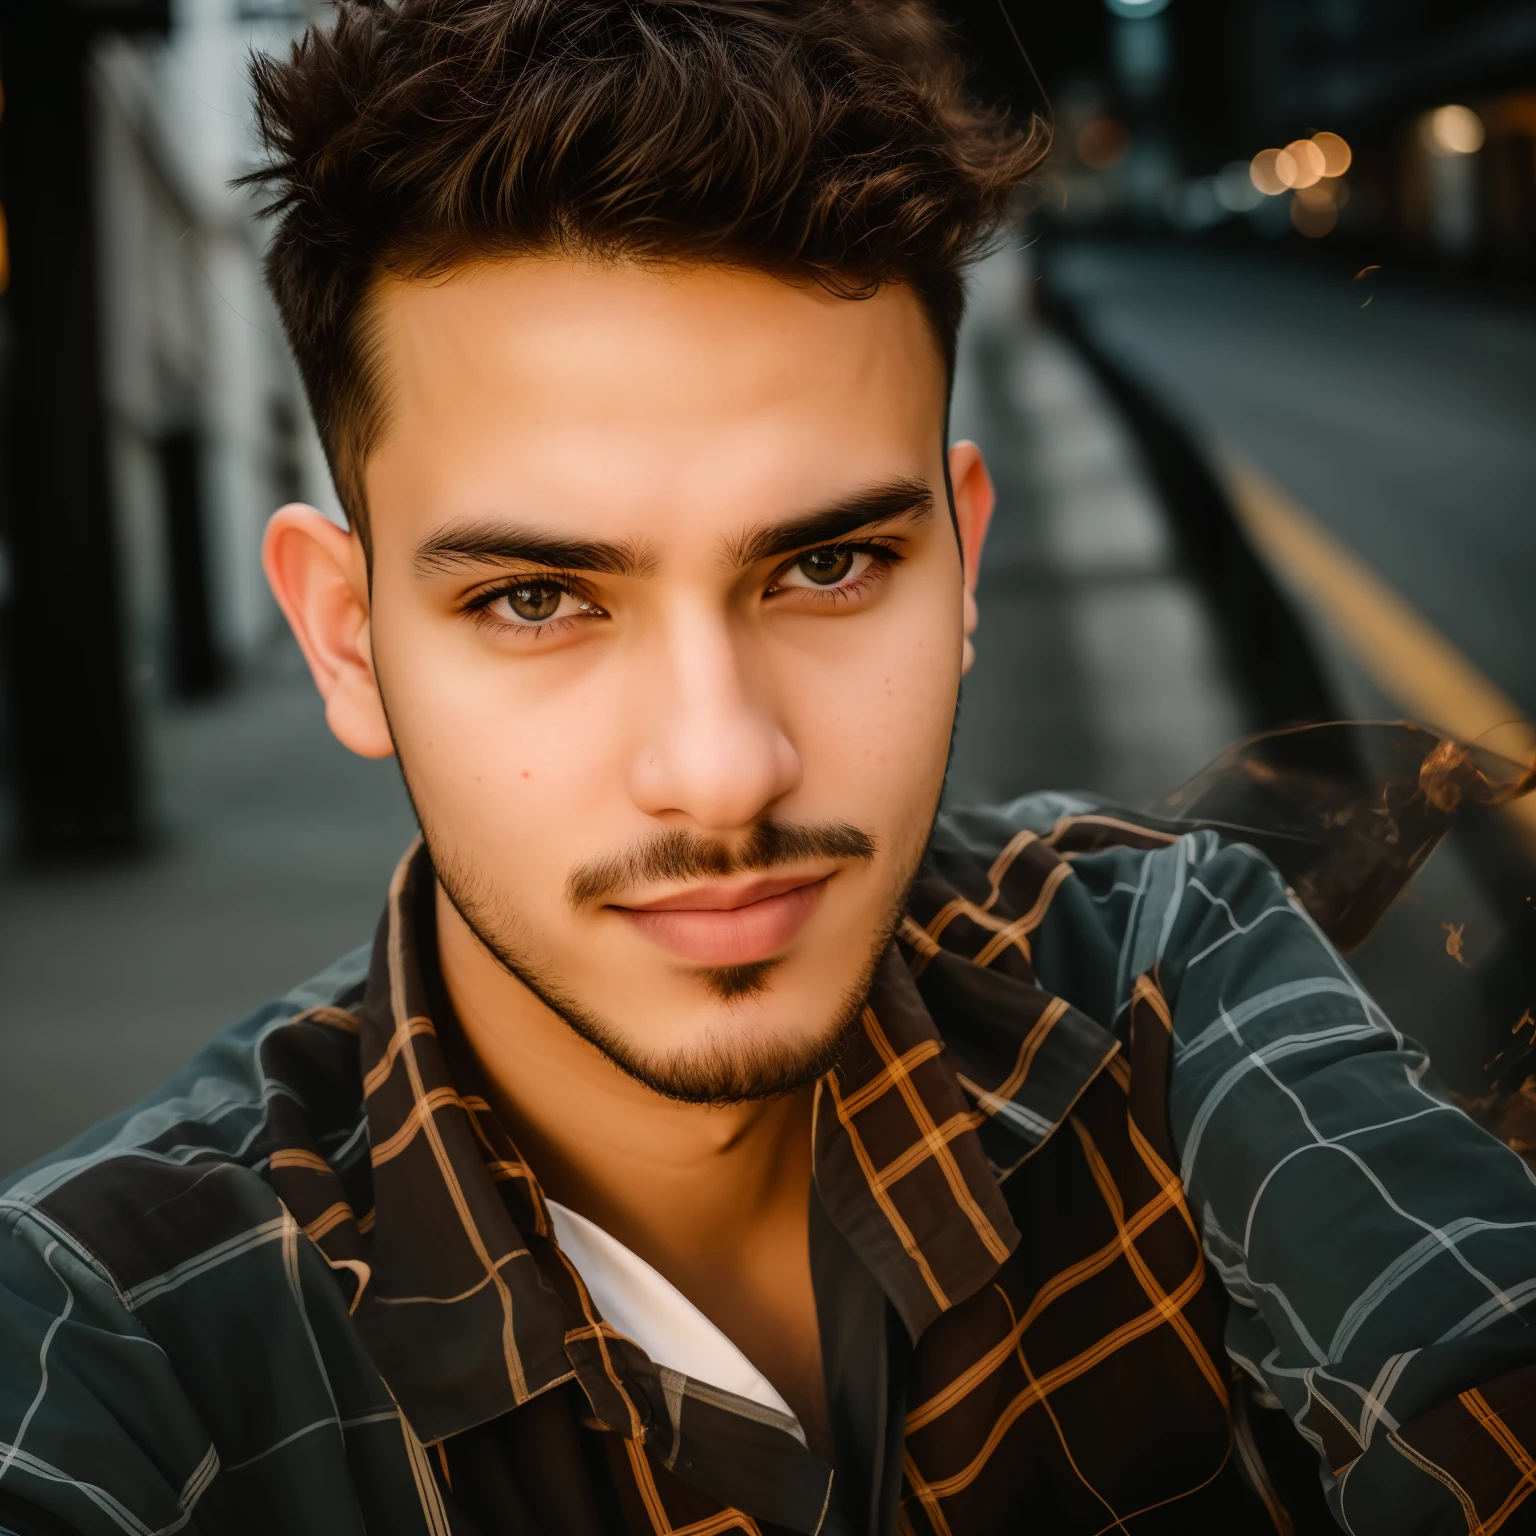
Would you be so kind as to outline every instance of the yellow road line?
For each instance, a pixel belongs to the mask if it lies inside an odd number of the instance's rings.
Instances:
[[[1224,466],[1235,508],[1262,554],[1307,596],[1376,683],[1408,715],[1466,742],[1480,741],[1518,762],[1530,762],[1536,753],[1536,724],[1395,590],[1285,492],[1242,458],[1228,455]],[[1536,796],[1528,796],[1504,808],[1522,842],[1536,856]]]

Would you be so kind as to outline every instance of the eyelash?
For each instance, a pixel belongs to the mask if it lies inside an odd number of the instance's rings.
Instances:
[[[771,597],[788,590],[810,595],[813,601],[832,604],[841,603],[863,596],[887,577],[893,568],[905,558],[896,543],[878,540],[860,542],[840,542],[799,551],[781,566],[769,583],[764,596]],[[870,556],[870,565],[860,576],[847,583],[822,588],[812,587],[783,588],[777,585],[780,579],[802,559],[820,549],[832,549]]]
[[[585,621],[589,617],[606,616],[606,610],[584,593],[582,584],[573,574],[550,572],[530,572],[474,595],[465,602],[463,611],[474,623],[502,634],[514,630],[531,638],[564,632],[571,624]],[[873,540],[855,543],[835,543],[799,551],[776,570],[765,591],[765,597],[772,597],[791,590],[809,595],[814,602],[839,603],[863,596],[887,577],[892,569],[906,558],[894,542]],[[496,601],[524,586],[551,586],[578,600],[590,603],[592,614],[554,620],[541,624],[512,624],[492,616],[488,610]],[[868,556],[871,563],[861,575],[847,584],[828,587],[779,587],[778,582],[803,557],[825,547]]]
[[[470,597],[464,605],[465,614],[476,624],[497,634],[515,632],[529,640],[564,632],[571,624],[582,622],[591,617],[606,616],[606,611],[585,593],[581,582],[574,575],[547,571],[526,573]],[[489,612],[491,606],[499,599],[527,586],[552,587],[590,606],[590,613],[537,624],[528,623],[514,624],[496,617]]]

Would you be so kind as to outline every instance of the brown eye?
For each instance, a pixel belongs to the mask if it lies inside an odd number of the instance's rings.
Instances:
[[[825,546],[807,552],[798,558],[797,567],[812,583],[822,586],[834,585],[846,578],[852,567],[856,552],[844,546]]]
[[[531,623],[537,623],[552,617],[557,611],[564,593],[563,589],[548,583],[527,583],[508,590],[505,595],[508,606],[518,618]]]

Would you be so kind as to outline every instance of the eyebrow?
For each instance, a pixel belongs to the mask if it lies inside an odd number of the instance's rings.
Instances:
[[[450,524],[431,534],[417,546],[413,562],[419,575],[448,574],[461,567],[487,564],[526,564],[554,570],[583,571],[622,576],[645,576],[655,571],[658,562],[654,549],[631,540],[613,541],[579,539],[532,527],[484,521]],[[931,490],[919,480],[898,479],[866,488],[816,511],[779,522],[755,525],[731,539],[725,551],[728,563],[739,568],[821,543],[833,543],[864,527],[906,517],[920,522],[933,514]]]
[[[616,542],[578,539],[536,528],[488,522],[450,524],[427,537],[416,549],[413,563],[420,575],[448,573],[462,566],[491,562],[528,564],[556,570],[585,571],[624,576],[644,575],[655,568],[655,553],[629,540]]]
[[[817,544],[834,543],[863,528],[905,517],[921,522],[933,514],[933,493],[920,480],[898,479],[864,489],[829,506],[796,518],[750,528],[731,541],[726,554],[729,561],[739,568]]]

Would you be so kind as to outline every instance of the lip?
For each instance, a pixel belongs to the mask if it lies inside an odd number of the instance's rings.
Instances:
[[[713,968],[748,965],[772,958],[799,934],[824,894],[831,875],[812,878],[798,876],[700,886],[649,902],[613,907],[655,945],[694,965]]]

